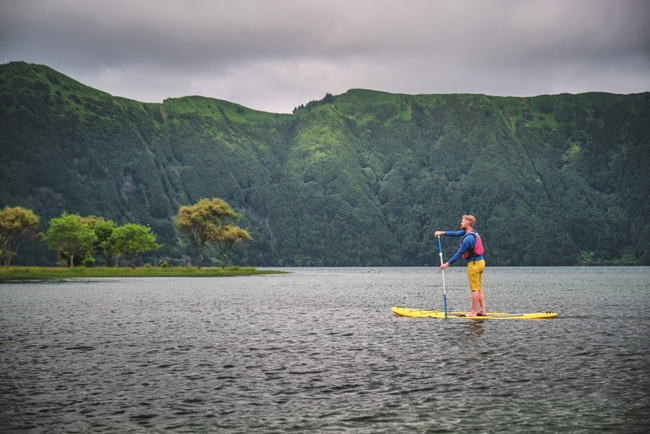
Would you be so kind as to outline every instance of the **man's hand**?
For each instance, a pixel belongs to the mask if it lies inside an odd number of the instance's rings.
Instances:
[[[436,237],[436,238],[441,236],[445,234],[445,231],[437,231],[434,233],[434,237]]]
[[[441,270],[444,270],[449,267],[449,263],[448,262],[443,264],[440,267]]]

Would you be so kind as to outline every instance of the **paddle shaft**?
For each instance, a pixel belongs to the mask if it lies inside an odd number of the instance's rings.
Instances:
[[[443,299],[445,318],[446,320],[448,317],[447,303],[446,290],[445,279],[444,274],[444,270],[441,270],[442,274],[443,288]],[[440,264],[443,265],[444,263],[443,259],[443,255],[441,243],[441,238],[439,235],[438,240],[439,248]]]

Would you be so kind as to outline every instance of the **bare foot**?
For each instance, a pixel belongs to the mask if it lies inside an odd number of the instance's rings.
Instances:
[[[484,312],[478,312],[477,315],[482,316],[487,316],[487,314],[484,310]]]
[[[464,315],[467,317],[473,317],[477,316],[477,313],[475,312],[468,312]]]

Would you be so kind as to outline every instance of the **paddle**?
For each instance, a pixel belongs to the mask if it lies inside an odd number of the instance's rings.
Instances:
[[[446,292],[445,279],[444,274],[444,270],[441,270],[442,274],[443,288],[443,299],[444,307],[445,319],[449,318],[448,317],[447,303]],[[438,236],[439,252],[440,260],[440,264],[443,265],[443,255],[441,243],[441,238],[442,237]]]

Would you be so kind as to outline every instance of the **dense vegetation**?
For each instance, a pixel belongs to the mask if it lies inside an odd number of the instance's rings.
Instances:
[[[165,260],[184,264],[197,250],[174,226],[175,211],[202,198],[223,197],[241,217],[240,226],[248,229],[254,241],[236,259],[240,264],[279,266],[435,265],[438,250],[432,232],[458,228],[462,214],[474,214],[485,245],[488,264],[499,265],[650,264],[650,202],[650,93],[623,95],[597,93],[516,98],[475,95],[398,95],[357,89],[298,107],[292,115],[259,112],[221,100],[198,97],[169,99],[160,104],[147,104],[112,96],[83,85],[47,67],[16,62],[0,66],[0,206],[21,206],[36,212],[42,225],[64,212],[105,217],[121,225],[133,222],[151,227],[163,247],[151,253],[150,263]],[[57,257],[42,243],[26,243],[12,264],[54,264]],[[456,246],[447,239],[445,258],[452,254]],[[219,263],[213,249],[206,263]]]

